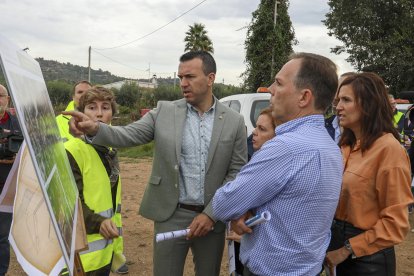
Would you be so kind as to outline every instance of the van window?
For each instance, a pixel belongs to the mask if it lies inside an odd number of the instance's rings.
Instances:
[[[256,128],[256,122],[259,115],[262,110],[268,107],[269,107],[270,101],[268,100],[257,100],[253,102],[250,117],[251,122],[254,128],[255,126]]]
[[[230,103],[229,107],[239,113],[240,113],[241,107],[241,105],[239,101],[237,100],[232,100]]]

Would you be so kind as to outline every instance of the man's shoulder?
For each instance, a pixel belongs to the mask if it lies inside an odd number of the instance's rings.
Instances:
[[[217,114],[218,113],[226,113],[227,115],[238,119],[243,118],[243,116],[239,113],[233,109],[225,105],[217,100],[216,105]]]
[[[185,99],[177,99],[179,100],[170,101],[162,100],[158,101],[157,106],[157,108],[161,108],[167,107],[174,108],[178,106],[180,107],[184,107],[186,106],[186,102]]]
[[[11,121],[12,125],[12,127],[20,129],[20,124],[16,115],[11,113],[12,112],[6,111],[9,117],[9,121]]]

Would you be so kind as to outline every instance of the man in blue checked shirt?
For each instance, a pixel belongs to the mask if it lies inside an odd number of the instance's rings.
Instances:
[[[323,113],[332,101],[336,91],[338,81],[335,64],[325,57],[308,53],[295,53],[277,74],[274,83],[270,86],[272,114],[277,122],[276,137],[265,143],[259,151],[254,154],[250,162],[242,168],[236,179],[228,183],[217,191],[212,201],[214,219],[225,221],[233,220],[232,227],[239,234],[244,234],[241,243],[240,258],[247,270],[243,275],[317,275],[320,271],[330,239],[330,227],[338,201],[341,185],[343,168],[340,150],[325,129]],[[268,210],[271,214],[271,220],[250,229],[243,223],[251,213],[260,213]]]

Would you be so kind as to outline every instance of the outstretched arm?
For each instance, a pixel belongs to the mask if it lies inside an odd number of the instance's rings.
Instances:
[[[77,111],[63,111],[62,114],[64,115],[68,115],[72,116],[72,117],[69,122],[69,129],[71,134],[76,137],[76,136],[80,136],[81,134],[85,134],[90,136],[94,136],[98,132],[99,126],[99,122],[93,120],[88,116],[81,112]]]

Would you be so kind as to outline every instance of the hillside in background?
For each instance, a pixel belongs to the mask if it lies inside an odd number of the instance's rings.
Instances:
[[[43,58],[36,58],[40,65],[44,78],[46,82],[54,80],[63,80],[70,83],[74,83],[80,80],[88,79],[88,68],[82,66],[70,64],[69,62],[65,63],[61,63],[57,61],[51,60],[47,60]],[[100,69],[97,70],[91,69],[91,82],[95,84],[106,84],[118,81],[125,79],[125,78],[114,75],[107,71],[103,71]]]
[[[65,81],[69,83],[75,83],[80,80],[88,79],[88,68],[83,66],[75,65],[68,62],[64,63],[52,60],[46,60],[43,58],[36,58],[40,65],[44,78],[46,82],[54,80],[61,80]],[[108,71],[102,71],[102,69],[95,70],[91,68],[91,82],[94,84],[106,84],[119,81],[126,78],[114,75]],[[174,78],[169,77],[167,78],[157,78],[158,85],[174,85]],[[148,79],[140,79],[140,81],[148,81]],[[180,80],[176,79],[176,83],[178,84]]]

